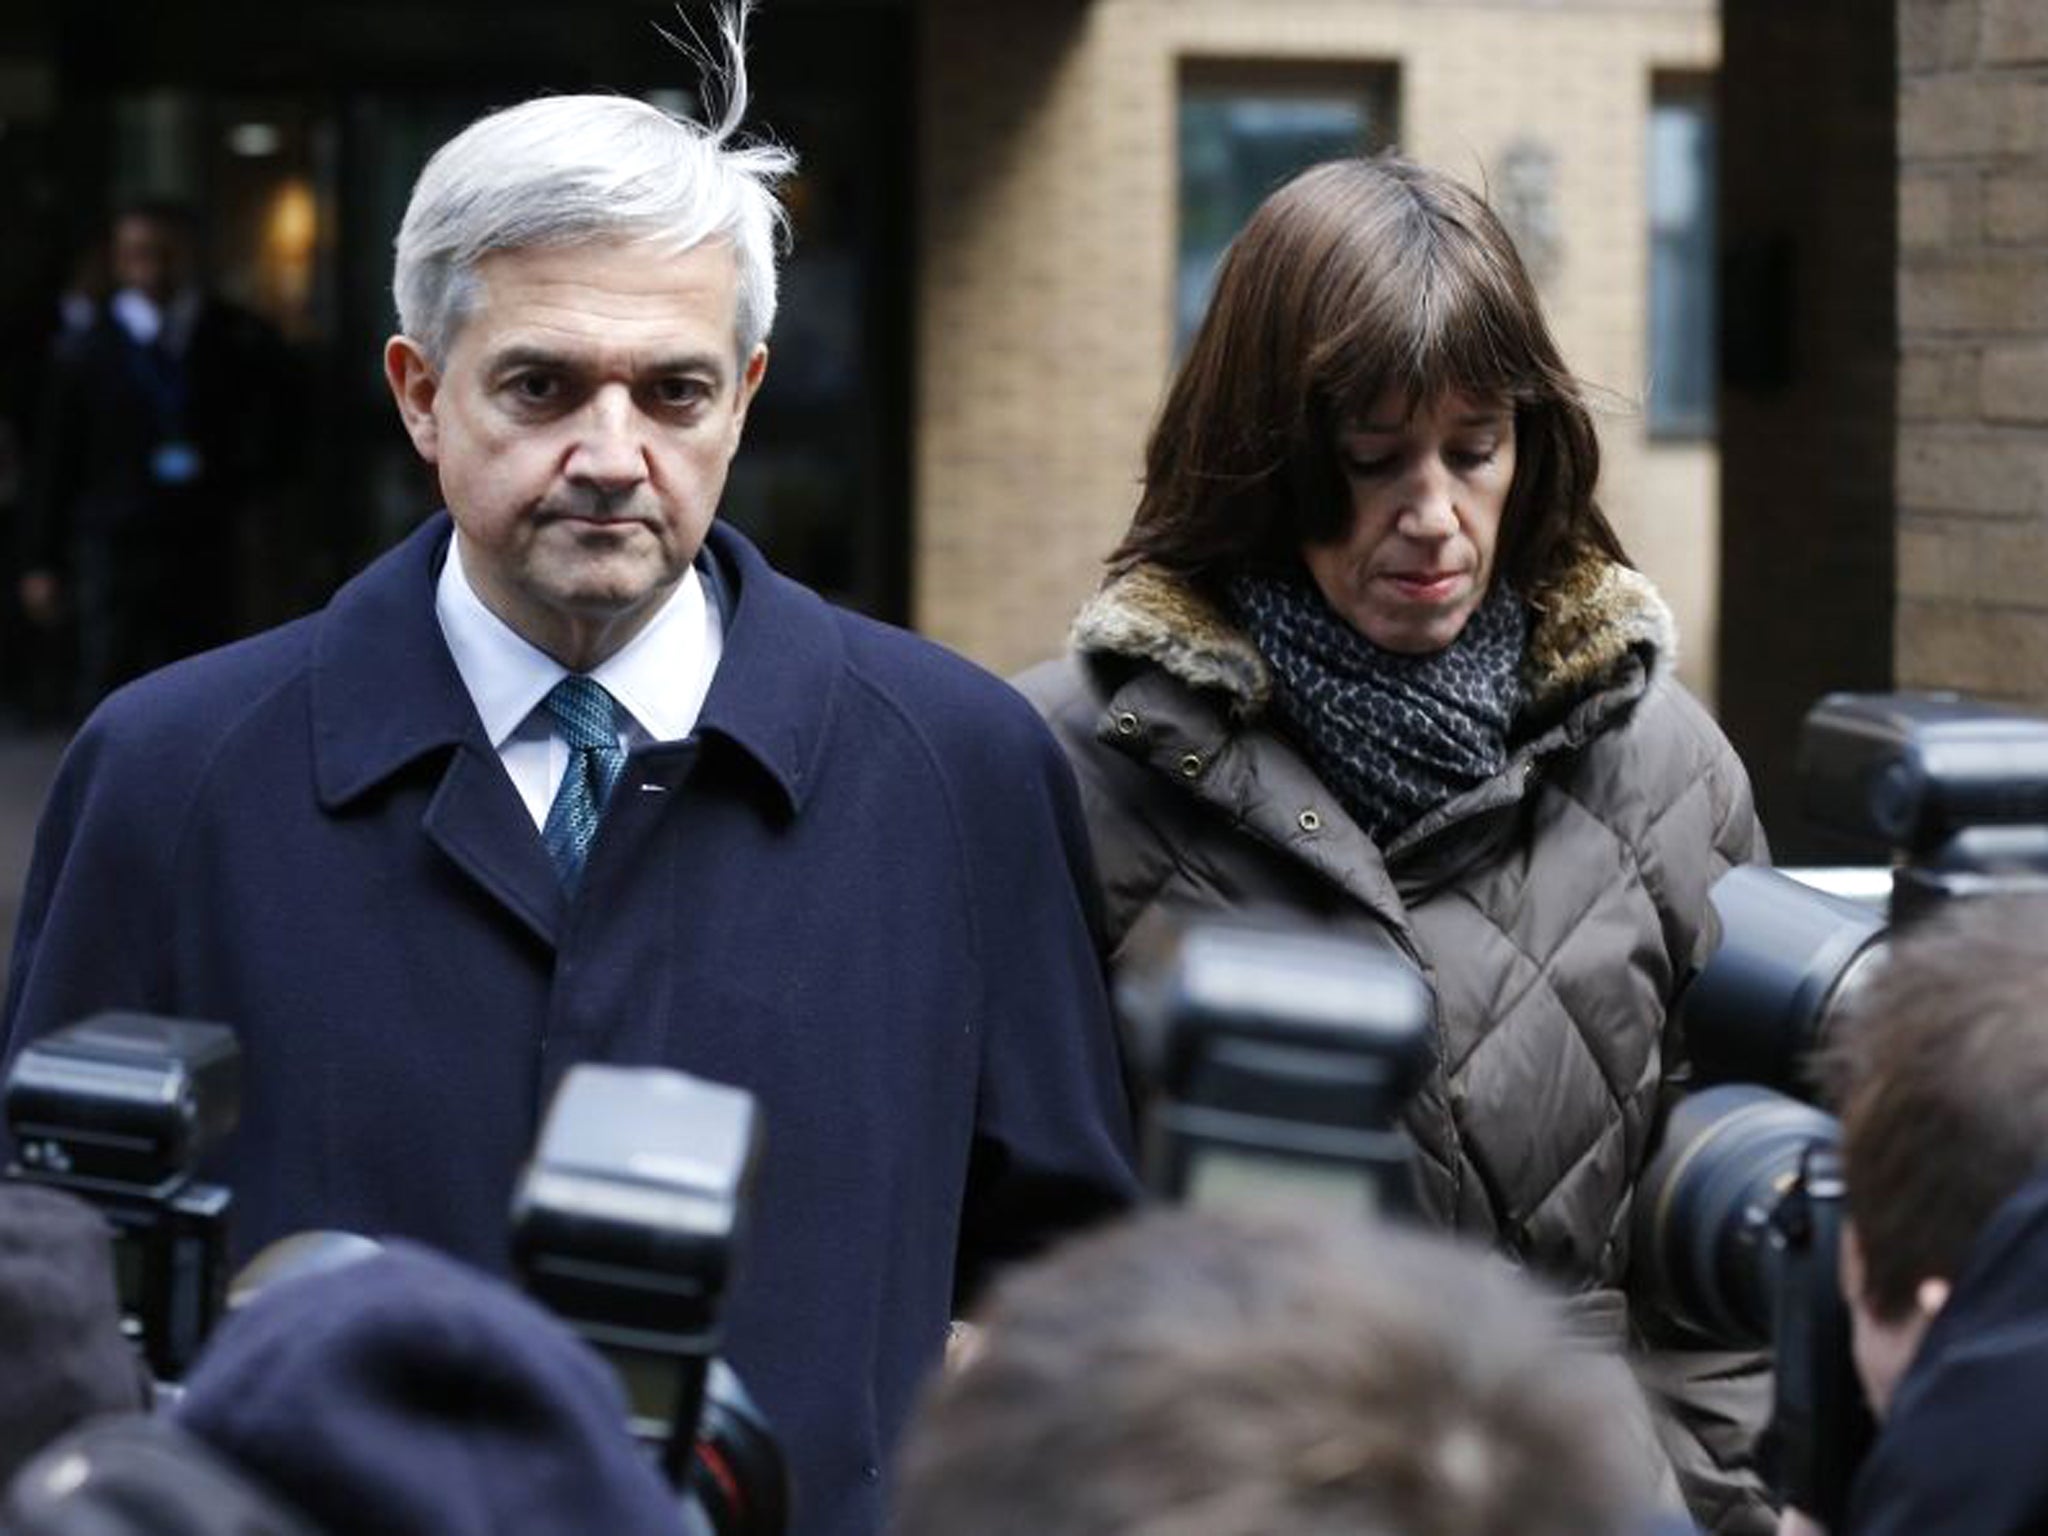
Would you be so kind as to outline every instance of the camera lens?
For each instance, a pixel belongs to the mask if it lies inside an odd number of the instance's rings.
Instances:
[[[1837,1123],[1823,1112],[1768,1089],[1750,1085],[1727,1085],[1704,1090],[1681,1101],[1669,1118],[1662,1141],[1637,1187],[1635,1215],[1636,1263],[1648,1266],[1654,1292],[1670,1312],[1720,1343],[1766,1345],[1772,1338],[1772,1306],[1783,1252],[1770,1223],[1771,1212],[1797,1176],[1802,1152],[1812,1141],[1834,1146],[1840,1137]]]
[[[1805,1060],[1824,1039],[1831,1013],[1884,951],[1885,914],[1806,886],[1776,870],[1741,865],[1717,881],[1711,897],[1721,929],[1720,947],[1687,991],[1683,1007],[1687,1038],[1701,1082],[1759,1082],[1799,1095],[1809,1091]]]

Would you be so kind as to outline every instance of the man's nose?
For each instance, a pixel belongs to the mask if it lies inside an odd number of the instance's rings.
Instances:
[[[635,485],[646,478],[647,470],[640,416],[629,389],[613,383],[596,391],[578,417],[576,439],[565,468],[568,478],[611,489]]]

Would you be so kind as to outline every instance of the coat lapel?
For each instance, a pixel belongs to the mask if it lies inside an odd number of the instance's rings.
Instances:
[[[437,514],[341,589],[321,617],[315,641],[311,688],[316,786],[323,808],[336,814],[424,758],[446,754],[446,767],[422,817],[421,832],[474,884],[550,945],[555,943],[565,899],[535,830],[488,741],[442,635],[434,611],[434,586],[451,530],[446,514]]]
[[[422,831],[476,885],[520,919],[542,941],[554,947],[567,903],[560,882],[530,819],[494,753],[481,754],[465,746],[455,751],[423,818]]]

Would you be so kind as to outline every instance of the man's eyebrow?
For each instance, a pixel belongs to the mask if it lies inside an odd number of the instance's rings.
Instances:
[[[642,371],[663,376],[692,373],[707,373],[722,384],[727,374],[727,357],[717,352],[686,352],[656,358]]]
[[[488,375],[497,376],[525,369],[538,369],[566,373],[577,373],[583,365],[571,354],[529,344],[515,343],[488,358],[485,371]],[[716,352],[693,352],[659,355],[635,370],[643,376],[671,376],[690,373],[710,374],[721,385],[726,377],[725,359]]]
[[[574,366],[565,354],[535,346],[514,344],[492,355],[487,360],[486,373],[499,374],[518,369],[535,368],[566,371]]]

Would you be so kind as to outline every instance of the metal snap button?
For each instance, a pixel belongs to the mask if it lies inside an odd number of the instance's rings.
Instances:
[[[1316,833],[1322,825],[1320,816],[1313,808],[1301,810],[1297,819],[1300,829],[1306,833]]]
[[[1124,711],[1117,714],[1114,720],[1114,728],[1119,735],[1128,737],[1139,733],[1140,721],[1134,713]]]
[[[1183,777],[1191,779],[1199,776],[1204,766],[1202,758],[1197,753],[1189,753],[1180,758],[1179,769]]]

